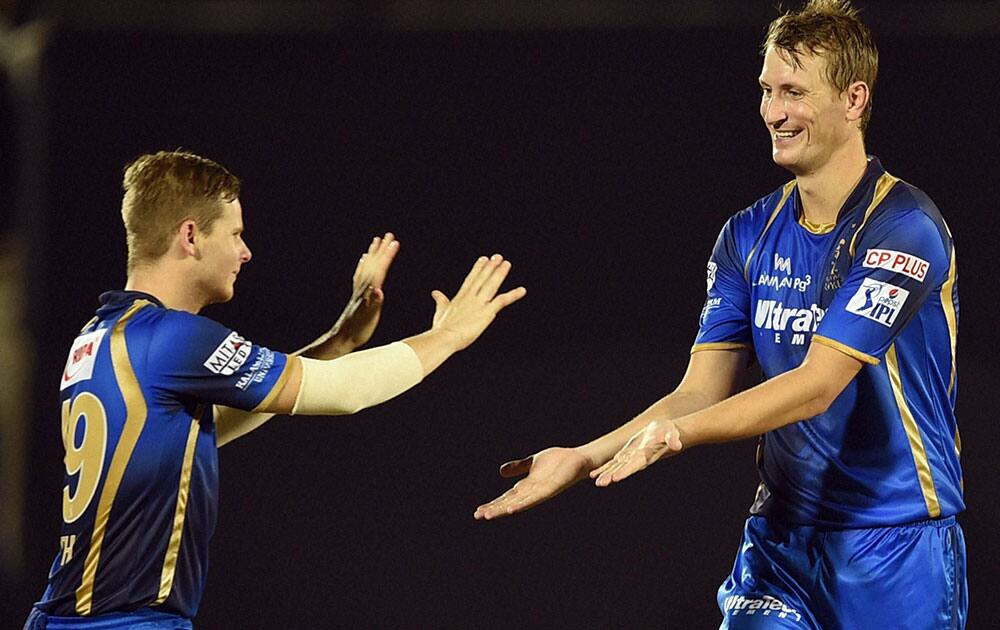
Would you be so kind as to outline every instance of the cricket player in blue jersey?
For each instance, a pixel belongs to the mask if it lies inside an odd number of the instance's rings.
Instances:
[[[231,300],[237,275],[252,254],[244,241],[238,179],[217,163],[182,151],[141,156],[125,170],[122,212],[128,239],[128,277],[125,289],[102,294],[100,308],[72,343],[60,385],[65,470],[60,547],[50,571],[47,588],[26,621],[26,629],[191,628],[205,586],[208,544],[215,527],[218,485],[217,447],[253,430],[275,414],[335,415],[353,413],[402,393],[478,337],[501,309],[525,295],[523,287],[497,294],[511,267],[499,254],[477,260],[453,300],[434,290],[435,312],[430,330],[386,346],[351,352],[370,338],[382,311],[384,278],[400,245],[391,233],[375,238],[355,269],[352,300],[332,330],[293,355],[268,349],[197,313],[206,305]]]
[[[686,374],[677,389],[616,430],[577,448],[551,448],[500,467],[502,476],[528,475],[505,494],[477,508],[475,518],[492,519],[521,511],[553,496],[589,474],[600,488],[620,481],[653,463],[699,445],[759,436],[758,465],[761,479],[732,572],[718,592],[723,628],[921,629],[964,628],[968,607],[963,533],[954,516],[964,509],[959,436],[955,415],[958,304],[955,249],[947,227],[935,204],[920,190],[885,171],[879,160],[865,153],[864,134],[870,115],[878,56],[869,32],[847,0],[811,0],[801,10],[778,17],[770,26],[762,50],[760,114],[771,140],[773,160],[796,178],[732,217],[723,228],[708,263],[708,293]],[[767,380],[737,394],[739,377],[753,354]]]

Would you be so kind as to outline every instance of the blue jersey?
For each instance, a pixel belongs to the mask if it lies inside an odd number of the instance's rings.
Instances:
[[[117,290],[103,295],[95,318],[82,330],[70,349],[60,388],[66,474],[63,492],[60,550],[51,569],[48,586],[37,608],[53,616],[87,616],[146,608],[193,618],[202,596],[208,563],[207,546],[216,524],[218,471],[212,403],[250,410],[266,404],[280,390],[286,376],[287,356],[254,344],[207,318],[163,307],[152,295]]]
[[[877,159],[871,157],[865,174],[844,205],[834,226],[819,230],[807,227],[794,181],[732,217],[721,232],[708,265],[708,295],[693,351],[751,346],[767,379],[801,365],[811,342],[830,346],[866,364],[824,414],[780,428],[761,437],[757,463],[762,481],[751,512],[788,523],[836,527],[868,527],[899,524],[957,514],[964,509],[959,436],[954,410],[956,390],[955,354],[958,313],[957,273],[952,239],[938,209],[923,192],[885,172]]]

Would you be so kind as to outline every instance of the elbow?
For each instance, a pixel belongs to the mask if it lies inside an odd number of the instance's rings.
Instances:
[[[827,383],[823,383],[813,394],[806,406],[807,419],[826,413],[833,404],[843,390],[834,387]]]

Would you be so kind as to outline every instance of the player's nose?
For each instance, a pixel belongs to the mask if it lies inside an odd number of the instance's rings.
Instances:
[[[783,100],[779,98],[771,98],[763,101],[761,105],[761,115],[766,124],[770,127],[777,127],[788,117],[785,109]]]

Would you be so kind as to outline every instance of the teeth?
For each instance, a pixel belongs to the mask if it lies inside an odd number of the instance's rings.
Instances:
[[[799,132],[795,131],[776,131],[775,136],[779,138],[790,138],[795,136]]]

